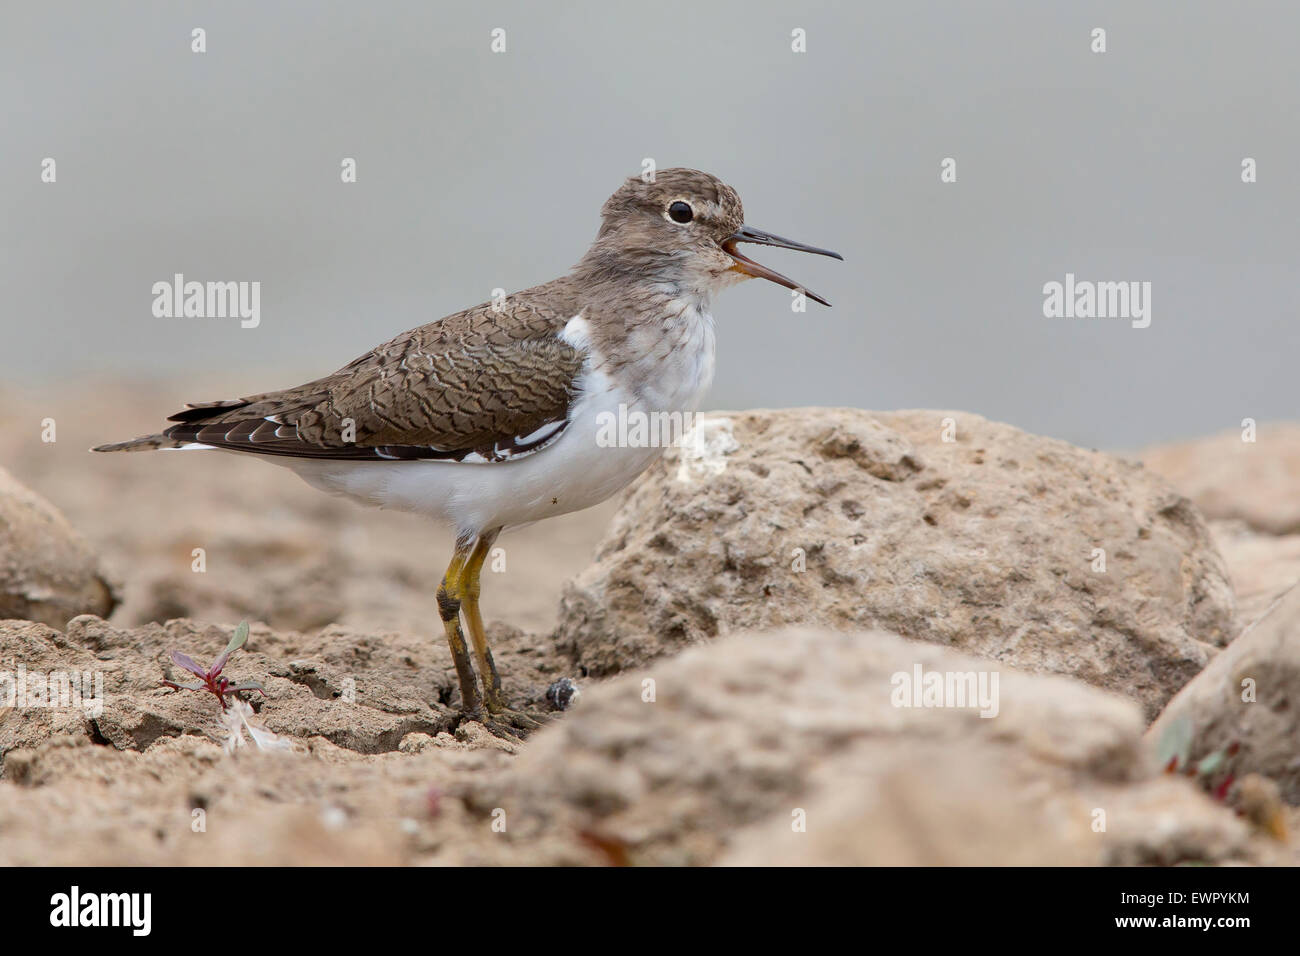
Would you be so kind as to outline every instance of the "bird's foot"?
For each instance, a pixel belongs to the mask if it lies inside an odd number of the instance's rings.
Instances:
[[[483,723],[495,736],[521,739],[541,727],[546,719],[545,715],[528,713],[507,707],[502,701],[489,699],[487,707],[488,711]]]

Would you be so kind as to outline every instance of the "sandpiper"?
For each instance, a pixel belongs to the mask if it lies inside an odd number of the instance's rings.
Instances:
[[[98,447],[93,450],[210,449],[254,454],[289,467],[318,489],[373,505],[437,518],[456,529],[455,553],[437,591],[437,601],[458,679],[463,712],[501,734],[535,726],[531,718],[508,708],[479,613],[480,571],[499,533],[506,528],[590,507],[625,487],[663,451],[659,444],[623,447],[595,440],[605,414],[694,414],[714,375],[715,337],[711,303],[715,292],[750,277],[766,278],[827,306],[827,301],[737,251],[740,243],[754,243],[843,258],[834,252],[805,245],[744,225],[741,200],[733,189],[709,174],[685,167],[628,179],[604,205],[596,241],[568,275],[405,332],[322,379],[292,388],[230,400],[187,405],[162,433]]]

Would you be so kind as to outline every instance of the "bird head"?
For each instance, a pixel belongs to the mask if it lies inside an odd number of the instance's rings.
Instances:
[[[745,224],[743,206],[736,191],[712,175],[690,168],[672,168],[657,171],[653,178],[630,177],[602,207],[602,226],[587,258],[604,269],[634,274],[710,297],[714,292],[748,278],[763,278],[790,289],[801,289],[808,297],[826,306],[827,301],[793,280],[753,260],[739,251],[739,245],[746,243],[784,248],[842,259],[838,253],[780,237]]]

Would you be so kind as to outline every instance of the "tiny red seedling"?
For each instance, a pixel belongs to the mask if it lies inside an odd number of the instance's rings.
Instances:
[[[246,621],[240,623],[223,653],[206,669],[202,668],[190,657],[174,649],[169,655],[175,664],[201,678],[200,682],[181,684],[165,679],[161,682],[166,686],[178,690],[206,690],[217,696],[223,712],[228,709],[227,697],[241,691],[254,690],[266,696],[264,688],[254,680],[234,684],[220,674],[231,655],[246,642],[250,627]]]

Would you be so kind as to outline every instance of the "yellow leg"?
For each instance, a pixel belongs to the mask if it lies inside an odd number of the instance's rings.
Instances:
[[[483,695],[489,713],[497,713],[506,709],[501,693],[501,682],[487,640],[479,605],[481,569],[501,529],[496,529],[480,535],[465,565],[462,605],[483,688]]]
[[[530,716],[508,709],[501,688],[501,682],[488,643],[479,607],[480,575],[482,567],[500,531],[499,527],[480,535],[465,565],[463,576],[462,601],[466,624],[473,646],[489,718],[488,725],[496,732],[514,733],[515,731],[535,729],[540,724]]]
[[[456,543],[456,550],[437,593],[438,604],[452,658],[457,672],[462,698],[462,709],[467,715],[476,716],[481,715],[481,700],[465,640],[460,625],[460,612],[464,591],[466,566],[472,554],[472,538],[459,538]]]

